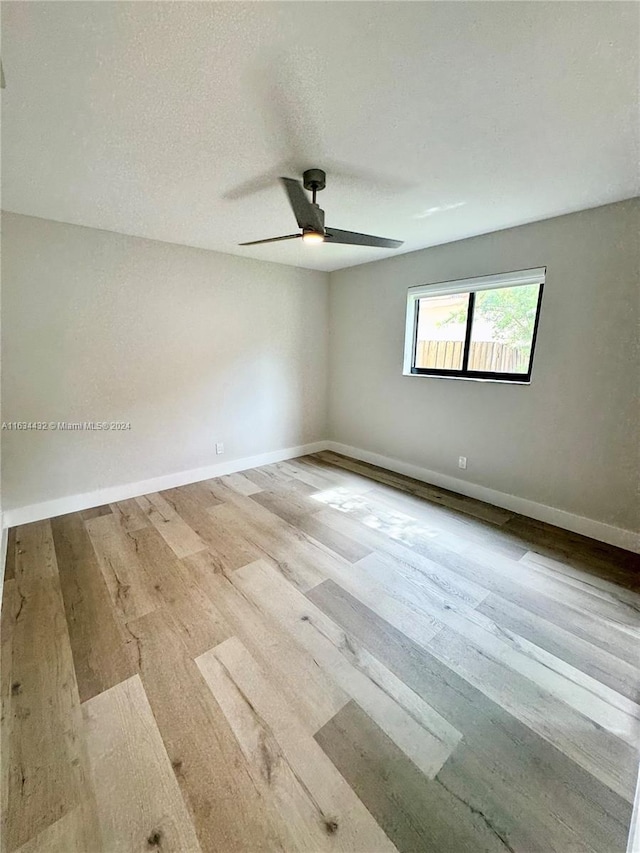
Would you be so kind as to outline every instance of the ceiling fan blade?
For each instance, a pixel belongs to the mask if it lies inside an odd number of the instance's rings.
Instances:
[[[300,238],[303,236],[297,232],[296,234],[288,235],[277,237],[247,242],[238,244],[238,245],[243,246],[258,245],[256,244],[270,243]]]
[[[324,228],[323,219],[317,208],[310,202],[304,190],[302,185],[299,181],[284,177],[280,178],[287,194],[292,208],[298,224],[301,229],[323,232]]]
[[[385,248],[398,248],[402,245],[404,241],[395,240],[328,227],[326,227],[325,240],[328,242],[353,245],[358,245]]]

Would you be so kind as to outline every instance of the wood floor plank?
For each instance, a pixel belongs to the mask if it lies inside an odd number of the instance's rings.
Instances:
[[[274,514],[290,524],[296,526],[302,518],[317,510],[318,506],[312,497],[316,490],[297,480],[292,479],[283,485],[262,490],[251,496],[253,500]]]
[[[420,522],[404,517],[399,524],[396,519],[392,519],[393,525],[392,529],[384,529],[384,525],[379,525],[379,516],[375,518],[369,514],[366,519],[373,525],[368,525],[357,510],[355,513],[338,511],[332,508],[318,511],[313,517],[332,529],[343,534],[364,545],[372,552],[384,554],[421,571],[438,583],[461,584],[461,579],[457,567],[461,564],[471,565],[470,557],[462,557],[456,552],[440,544],[440,536],[435,532],[431,535]],[[479,602],[489,590],[478,581],[473,580],[471,569],[463,577],[463,589],[475,596]]]
[[[390,562],[388,558],[371,555],[358,563],[354,569],[364,569],[365,579],[370,577],[385,587],[389,596],[395,597],[414,607],[428,618],[454,630],[481,654],[531,680],[545,691],[554,695],[583,715],[633,746],[640,742],[640,706],[580,670],[493,621],[484,614],[443,592],[436,586],[429,587],[403,566]]]
[[[351,484],[349,479],[336,479],[334,487],[316,495],[315,499],[324,503],[329,507],[349,515],[349,519],[367,527],[375,533],[384,534],[380,539],[383,544],[387,538],[390,544],[398,542],[414,547],[419,544],[435,541],[440,546],[459,551],[476,544],[488,544],[498,552],[515,559],[522,557],[526,550],[514,537],[506,537],[501,526],[474,516],[453,510],[444,504],[430,502],[415,492],[415,487],[433,489],[398,475],[394,475],[400,484],[408,480],[409,490],[357,475],[356,484]],[[320,470],[332,474],[337,470],[325,465]],[[368,488],[362,485],[358,488],[357,483],[367,484]],[[319,460],[312,457],[317,465]]]
[[[316,458],[331,465],[334,468],[341,468],[349,472],[358,474],[370,480],[374,480],[380,482],[400,488],[404,483],[403,476],[387,470],[343,455],[332,451],[324,450],[312,455]]]
[[[382,530],[379,516],[374,516],[372,525],[365,523],[369,505],[362,502],[361,496],[342,496],[329,492],[317,496],[322,508],[314,515],[322,522],[367,545],[372,549],[399,556],[414,553],[406,542],[406,523],[403,527],[400,536],[396,536],[396,531]],[[429,535],[430,531],[414,519],[407,518],[407,523],[411,523],[421,535]],[[435,528],[432,536],[438,535]]]
[[[20,528],[12,532],[0,626],[2,852],[111,853],[111,849],[198,849],[215,852],[392,849],[416,851],[508,850],[519,853],[623,853],[631,818],[640,717],[640,556],[356,461],[324,454],[276,463]],[[80,700],[99,710],[94,739],[101,810],[114,839],[103,846]],[[167,790],[171,801],[184,804],[197,840],[176,842]]]
[[[482,662],[484,671],[492,676],[495,690],[500,682],[502,690],[499,701],[543,736],[548,736],[547,719],[555,714],[558,725],[552,726],[560,748],[573,750],[574,759],[592,773],[595,763],[602,761],[597,776],[624,796],[628,795],[628,776],[636,761],[634,747],[638,743],[640,730],[640,710],[636,704],[554,656],[492,622],[468,607],[433,596],[423,587],[409,584],[396,573],[387,580],[388,594],[396,596],[423,611],[427,616],[449,627],[427,643],[428,648],[444,649],[445,638],[451,642],[454,635],[458,644],[464,643],[470,659]],[[384,562],[374,555],[357,564],[377,581],[384,583],[386,570]],[[619,775],[607,760],[614,753],[622,764]],[[573,735],[565,741],[564,728],[569,728]],[[571,708],[578,714],[572,722]],[[607,736],[601,729],[614,733]]]
[[[7,536],[7,550],[4,571],[4,581],[12,580],[15,576],[15,572],[16,550],[17,546],[16,537],[16,529],[14,526],[13,528],[9,528]]]
[[[286,485],[290,480],[289,476],[275,466],[271,465],[267,465],[247,470],[245,476],[262,490],[268,490],[281,485]]]
[[[209,554],[217,558],[220,569],[234,569],[260,558],[263,553],[240,534],[237,529],[238,525],[233,526],[225,522],[229,508],[209,491],[204,484],[196,484],[200,487],[194,496],[194,490],[177,489],[166,492],[166,499],[175,511],[198,535],[202,541],[206,543]],[[233,497],[240,497],[239,493],[230,492]],[[235,513],[231,513],[231,517],[235,520]]]
[[[130,623],[130,629],[137,639],[143,684],[202,848],[209,853],[245,853],[249,851],[279,851],[288,849],[288,833],[254,784],[237,741],[223,713],[182,641],[181,635],[169,612],[157,610]]]
[[[354,460],[329,451],[324,451],[317,455],[338,466],[343,467],[385,484],[446,507],[454,511],[470,515],[497,524],[503,524],[513,517],[513,513],[483,502],[441,489],[401,475],[397,475],[382,468]]]
[[[474,562],[488,568],[497,576],[503,576],[508,579],[516,577],[520,583],[525,583],[528,589],[559,601],[573,610],[595,617],[604,624],[610,625],[617,630],[631,634],[640,643],[640,595],[634,602],[628,597],[617,599],[594,588],[588,590],[577,585],[568,584],[550,572],[544,573],[522,560],[516,562],[495,554],[489,549],[480,546],[474,550]]]
[[[558,599],[541,591],[527,588],[528,575],[524,566],[517,561],[509,560],[512,571],[494,571],[492,567],[494,560],[481,553],[481,559],[476,559],[480,546],[459,554],[447,549],[440,549],[436,552],[433,547],[427,553],[430,559],[442,561],[443,566],[465,579],[529,611],[540,618],[566,629],[585,640],[596,645],[633,666],[637,666],[638,656],[637,649],[622,625],[605,624],[591,615],[566,604],[564,594]],[[347,527],[343,522],[338,522],[331,516],[327,516],[327,523]],[[506,562],[501,554],[495,558],[503,568]]]
[[[143,615],[158,607],[158,596],[154,595],[147,575],[141,570],[136,540],[127,531],[118,518],[112,513],[86,521],[85,526],[89,535],[113,604],[120,613],[125,622]]]
[[[332,488],[335,483],[336,479],[325,475],[321,470],[309,464],[308,460],[301,458],[297,458],[279,463],[277,463],[275,467],[291,478],[298,480],[320,491],[327,489]]]
[[[206,545],[197,534],[178,514],[162,495],[157,493],[136,498],[136,501],[151,523],[160,534],[179,559],[204,549]]]
[[[571,848],[577,834],[599,851],[623,850],[631,814],[631,805],[587,772],[430,653],[389,624],[329,579],[306,595],[344,627],[462,733],[465,745],[473,750],[485,772],[487,787],[494,784],[494,777],[504,781],[539,814],[549,813],[555,819],[552,828],[541,831],[541,838],[547,838],[549,849],[559,846],[560,852]]]
[[[312,732],[324,725],[349,699],[348,695],[338,687],[310,655],[291,639],[290,635],[275,622],[265,617],[257,607],[237,589],[225,575],[215,571],[212,564],[207,562],[205,551],[182,560],[197,582],[207,594],[228,625],[232,634],[240,638],[249,651],[269,672],[274,683]]]
[[[440,600],[467,608],[474,608],[487,598],[488,591],[478,584],[464,578],[431,560],[423,558],[409,562],[390,555],[374,553],[358,561],[358,567],[367,567],[372,576],[378,576],[383,582],[386,578],[392,584],[401,579],[403,586],[418,589],[431,599]]]
[[[241,505],[247,496],[243,494],[237,489],[232,487],[227,480],[222,477],[218,477],[202,481],[197,484],[198,488],[208,495],[211,500],[211,504],[208,508],[226,503],[233,505],[237,500]]]
[[[372,549],[352,538],[334,529],[320,521],[317,516],[312,514],[301,517],[296,525],[302,530],[313,540],[318,542],[344,559],[352,563],[372,553]]]
[[[304,466],[305,470],[310,470],[328,480],[333,484],[333,488],[340,487],[358,494],[363,494],[373,489],[376,485],[376,481],[348,469],[337,467],[322,459],[319,454],[312,454],[297,458],[295,462]]]
[[[334,821],[329,822],[309,792],[298,778],[268,725],[260,716],[251,702],[241,691],[221,663],[209,652],[196,660],[216,700],[223,710],[244,755],[248,769],[256,786],[286,822],[291,836],[291,850],[308,851],[321,851],[343,849],[341,832],[339,840],[335,838],[336,832],[328,832],[328,827],[333,828]]]
[[[366,577],[361,567],[357,563],[351,564],[350,571],[333,573],[333,579],[342,587],[347,590],[363,604],[371,609],[383,619],[422,645],[428,644],[429,640],[443,628],[442,623],[425,612],[422,607],[417,608],[399,597],[389,595],[387,582],[380,583],[374,578]]]
[[[185,641],[194,656],[228,637],[228,630],[218,612],[200,588],[192,580],[175,554],[152,526],[126,533],[114,518],[103,517],[85,522],[106,578],[115,608],[119,610],[126,621],[137,618],[157,608],[170,604],[174,620],[179,626]]]
[[[640,592],[623,587],[607,577],[603,577],[603,573],[594,571],[591,567],[583,567],[577,568],[561,561],[528,550],[519,562],[533,568],[545,576],[577,588],[590,594],[600,596],[616,605],[623,602],[631,606],[638,615],[638,621],[640,621]]]
[[[622,827],[618,827],[617,841],[613,842],[612,835],[603,840],[599,831],[586,837],[583,827],[578,826],[574,828],[563,823],[564,814],[551,797],[542,803],[531,797],[520,787],[496,773],[490,775],[486,773],[485,758],[463,743],[438,774],[437,781],[458,800],[469,805],[474,812],[482,815],[495,827],[499,827],[500,834],[514,850],[537,851],[541,853],[564,853],[571,850],[604,853],[613,853],[616,849],[623,853],[624,848],[621,843],[624,837]]]
[[[591,568],[603,573],[621,586],[640,591],[640,555],[607,544],[522,516],[516,515],[505,524],[502,531],[505,537],[512,537],[525,546],[527,551],[531,550],[554,559],[560,559],[570,565],[582,569]]]
[[[197,838],[140,679],[136,675],[84,703],[83,715],[104,847],[109,853],[127,853],[131,851],[157,848],[163,851],[179,853],[201,851]]]
[[[611,567],[616,566],[635,573],[640,567],[640,554],[603,541],[588,537],[565,528],[558,527],[532,517],[516,514],[509,522],[509,527],[517,529],[527,530],[536,535],[559,553],[566,546],[572,548],[575,554],[591,562],[594,566],[600,563],[605,564]]]
[[[205,511],[219,505],[225,501],[217,497],[208,485],[210,481],[201,481],[194,483],[188,484],[179,488],[165,490],[159,493],[176,511],[180,515],[182,514],[174,504],[174,500],[180,500],[183,506],[198,510]],[[217,479],[214,482],[218,483],[227,493],[237,494],[236,490],[227,488],[222,486],[222,481]]]
[[[495,853],[514,850],[503,838],[503,832],[482,815],[448,792],[439,782],[426,779],[388,737],[353,701],[347,706],[314,737],[398,849],[404,853],[433,850],[439,853],[475,853],[479,850]]]
[[[376,549],[410,563],[421,557],[427,559],[444,569],[456,572],[458,568],[468,566],[478,548],[490,549],[491,554],[519,561],[527,551],[519,544],[503,534],[502,528],[468,518],[459,520],[440,508],[435,511],[423,501],[410,495],[389,488],[383,493],[377,488],[366,496],[366,500],[354,508],[348,507],[349,523],[362,525],[371,530],[376,540]],[[468,582],[472,582],[468,572],[463,574]],[[514,576],[525,573],[520,570],[515,570]],[[385,505],[391,507],[385,511]]]
[[[278,573],[265,563],[257,562],[233,573],[232,581],[261,609],[277,620],[305,648],[343,690],[356,700],[426,775],[433,776],[442,765],[461,736],[411,691],[406,691],[405,687],[364,651],[360,650],[352,639],[284,580]]]
[[[474,573],[480,580],[483,576],[482,563],[488,562],[493,585],[500,580],[492,575],[494,563],[503,577],[523,583],[531,579],[531,588],[548,595],[555,591],[562,593],[561,583],[568,583],[585,592],[602,596],[617,605],[620,600],[629,604],[628,620],[638,622],[640,596],[599,576],[597,572],[571,566],[530,551],[522,555],[516,553],[517,565],[513,565],[513,556],[496,545],[495,539],[504,535],[492,528],[483,531],[481,536],[471,535],[476,541],[470,544],[467,540],[470,535],[464,528],[457,530],[454,537],[443,538],[434,527],[425,526],[417,509],[413,518],[396,514],[384,525],[384,516],[376,516],[375,548],[414,565],[415,560],[408,551],[413,551],[442,568],[460,571],[469,583]],[[401,494],[402,503],[410,499],[418,508],[422,502]],[[398,543],[389,549],[389,541]],[[373,496],[379,497],[374,489]],[[382,529],[386,535],[379,535]],[[354,526],[352,518],[348,520]]]
[[[254,501],[298,531],[303,531],[312,539],[324,546],[326,550],[353,562],[371,552],[370,548],[324,524],[315,516],[323,505],[322,501],[316,500],[317,494],[314,489],[300,481],[292,483],[264,490],[253,496]]]
[[[227,638],[230,633],[229,628],[214,606],[155,528],[146,528],[127,534],[132,543],[129,552],[131,570],[145,585],[149,596],[155,600],[156,609],[170,609],[172,619],[192,657],[196,656]],[[127,622],[127,631],[130,637],[131,633]]]
[[[546,620],[524,608],[491,592],[477,608],[479,613],[486,615],[497,624],[537,645],[558,658],[581,670],[600,682],[635,702],[640,701],[640,656],[636,667],[566,629]]]
[[[385,543],[397,543],[437,560],[437,555],[448,550],[460,553],[476,545],[491,547],[495,552],[519,560],[526,552],[525,548],[503,535],[502,529],[488,522],[479,520],[467,515],[455,513],[445,507],[430,504],[417,496],[378,484],[375,488],[366,492],[355,494],[341,487],[317,494],[314,499],[330,509],[336,510],[378,535],[381,550],[386,550]]]
[[[84,701],[133,675],[136,670],[135,658],[129,645],[118,613],[114,607],[92,544],[80,515],[76,513],[52,519],[51,526],[59,568],[60,580],[80,697]]]
[[[337,555],[332,555],[320,545],[311,541],[302,533],[249,498],[239,498],[233,506],[221,506],[210,510],[210,515],[240,541],[248,543],[259,556],[258,559],[267,556],[277,565],[278,569],[296,588],[305,591],[325,579],[328,571],[339,569],[343,562]]]
[[[95,811],[95,804],[86,803],[72,809],[66,813],[58,820],[43,830],[17,849],[16,853],[104,853],[111,853],[103,848]]]
[[[81,517],[86,521],[95,518],[111,514],[112,510],[110,505],[103,505],[101,506],[93,507],[80,512]]]
[[[250,496],[260,491],[260,487],[256,485],[247,477],[242,473],[234,473],[220,477],[220,481],[225,485],[242,495],[246,496]]]
[[[306,729],[289,710],[287,705],[273,688],[239,640],[232,638],[198,659],[198,663],[214,690],[219,681],[212,657],[221,664],[259,719],[264,729],[271,732],[294,776],[316,807],[314,815],[307,812],[306,817],[316,821],[316,834],[323,832],[335,840],[335,847],[327,845],[329,849],[359,851],[392,851],[394,847],[332,764],[322,752]]]
[[[0,621],[0,700],[1,704],[0,727],[0,815],[5,819],[8,814],[9,774],[11,748],[12,700],[12,665],[13,635],[19,602],[17,594],[15,576],[5,579],[2,592],[2,609]],[[6,853],[5,834],[3,830],[0,834],[0,849],[2,853]]]
[[[393,582],[391,571],[377,577],[363,567],[369,558],[365,558],[357,563],[350,564],[348,572],[342,571],[333,573],[331,578],[388,622],[421,644],[425,644],[443,628],[443,623],[425,609],[421,600],[415,604],[408,600],[407,596],[397,595]],[[380,557],[372,553],[371,557]]]
[[[134,498],[110,504],[114,516],[122,528],[127,532],[135,531],[151,525],[148,517],[143,511]]]
[[[16,564],[15,593],[17,606],[13,607],[10,725],[9,731],[10,747],[6,760],[8,764],[7,807],[3,817],[3,835],[8,852],[16,849],[82,803],[89,785],[86,770],[79,697],[58,574],[50,522],[44,521],[19,527],[20,546]]]
[[[385,523],[378,528],[394,538],[400,538],[413,546],[417,544],[426,544],[431,541],[438,545],[459,552],[475,544],[485,545],[512,559],[521,559],[526,549],[514,538],[505,537],[501,527],[490,521],[451,511],[448,507],[427,502],[419,496],[390,487],[379,484],[368,494],[368,501],[378,518]]]
[[[469,644],[464,638],[447,628],[429,642],[429,649],[448,666],[542,737],[546,739],[582,767],[629,802],[633,801],[637,772],[637,753],[631,746],[611,734],[601,731],[600,727],[524,677],[491,659]]]
[[[329,492],[340,491],[343,501],[346,495],[353,495],[362,496],[372,491],[379,483],[345,468],[338,468],[325,462],[316,455],[300,457],[293,462],[302,466],[305,471],[311,472],[314,477],[320,476],[324,482],[322,486],[315,494],[316,499]],[[308,485],[316,485],[312,480]]]

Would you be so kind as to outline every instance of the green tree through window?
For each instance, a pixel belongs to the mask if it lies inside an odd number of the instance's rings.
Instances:
[[[493,339],[502,343],[522,348],[525,359],[529,359],[538,300],[539,285],[526,285],[476,292],[474,315],[483,319],[493,327]],[[464,311],[455,311],[439,324],[443,326],[453,323],[460,323],[465,321]]]

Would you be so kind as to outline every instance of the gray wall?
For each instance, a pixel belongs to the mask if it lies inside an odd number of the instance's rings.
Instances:
[[[640,202],[636,199],[392,258],[330,274],[330,390],[329,433],[333,440],[630,530],[640,530],[638,491],[640,406],[639,310],[640,306]],[[547,265],[547,274],[531,386],[402,376],[406,288],[416,285]],[[458,455],[468,456],[467,471],[457,469]]]
[[[11,214],[3,214],[2,420],[130,420],[133,428],[125,433],[2,432],[3,510],[328,438],[629,530],[640,530],[638,497],[640,356],[638,320],[640,305],[640,202],[634,200],[408,254],[328,275]],[[531,386],[523,386],[401,376],[406,292],[411,285],[547,265],[547,277]],[[469,457],[466,473],[456,467],[459,454]],[[215,441],[225,442],[225,456],[215,456]]]
[[[131,421],[131,432],[3,432],[3,510],[298,445],[326,438],[328,275],[320,273],[5,213],[2,222],[3,347],[2,408],[4,421]],[[215,441],[225,442],[225,456],[215,456]]]

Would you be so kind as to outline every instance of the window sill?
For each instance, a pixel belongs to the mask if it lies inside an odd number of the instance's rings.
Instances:
[[[417,373],[403,371],[402,376],[416,378],[442,380],[467,381],[480,383],[505,384],[516,386],[527,386],[531,385],[531,380],[521,380],[484,378],[467,376],[448,376]]]

